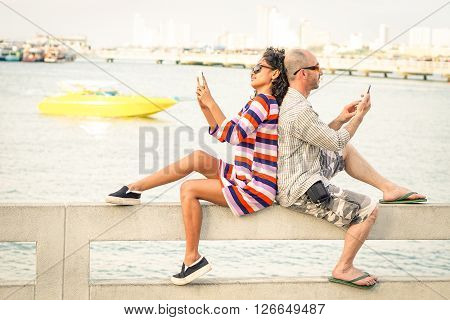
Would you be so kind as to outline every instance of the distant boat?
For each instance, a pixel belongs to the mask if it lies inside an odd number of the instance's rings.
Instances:
[[[70,62],[75,61],[76,57],[76,55],[72,50],[68,50],[62,46],[52,46],[46,48],[44,56],[44,62],[52,63],[59,62]]]
[[[30,48],[24,49],[22,60],[22,61],[27,62],[39,62],[44,61],[45,51],[43,48],[32,47]]]
[[[69,92],[64,95],[45,98],[38,106],[39,110],[44,114],[55,115],[84,116],[111,117],[122,117],[145,116],[157,113],[172,106],[179,101],[168,97],[146,97],[134,95],[128,95],[120,94],[117,90],[103,89],[89,90],[85,88],[81,91],[75,92]]]
[[[45,52],[44,58],[44,62],[50,63],[61,62],[65,61],[65,55],[64,50],[58,47],[48,47]]]
[[[1,51],[2,60],[9,61],[13,61],[13,62],[17,61],[21,61],[22,55],[22,50],[15,46],[10,47],[6,46],[2,48]]]
[[[14,62],[21,61],[21,59],[20,55],[13,54],[9,54],[5,56],[5,61],[9,61]]]

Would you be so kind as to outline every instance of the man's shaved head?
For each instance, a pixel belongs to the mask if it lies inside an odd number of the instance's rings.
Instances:
[[[300,92],[306,97],[309,95],[310,91],[318,88],[321,76],[323,74],[316,57],[308,50],[300,49],[292,49],[286,53],[284,62],[289,84],[290,87]]]
[[[316,60],[314,56],[310,51],[302,49],[292,49],[287,52],[285,58],[284,63],[287,71],[288,81],[294,80],[295,76],[293,75],[299,68],[304,67],[310,66],[312,60]]]

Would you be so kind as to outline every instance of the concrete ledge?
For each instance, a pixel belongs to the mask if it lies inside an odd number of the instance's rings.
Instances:
[[[30,205],[26,204],[0,204],[0,241],[27,241],[36,242],[36,273],[41,275],[36,283],[35,295],[36,299],[62,299],[63,271],[63,263],[61,263],[64,252],[64,246],[65,234],[64,225],[66,209],[64,205],[58,204],[34,204]]]
[[[293,210],[276,205],[249,216],[237,217],[232,214],[230,209],[209,204],[203,204],[203,221],[201,239],[214,240],[269,240],[273,239],[284,240],[330,240],[343,239],[344,231],[329,223]],[[68,219],[73,219],[71,225],[83,224],[83,228],[92,236],[101,234],[97,240],[184,240],[184,228],[181,215],[181,207],[179,203],[155,203],[136,207],[120,207],[104,204],[72,204],[67,206]],[[420,205],[380,205],[379,217],[369,237],[373,240],[450,240],[449,228],[450,222],[450,204],[422,204]],[[111,227],[120,220],[118,227]],[[152,229],[144,227],[152,225]]]
[[[12,300],[31,300],[35,299],[35,281],[4,281],[3,279],[0,283],[0,295],[1,299],[5,299]]]
[[[75,203],[50,205],[34,204],[0,204],[0,220],[8,213],[21,212],[40,212],[41,215],[50,210],[59,208],[60,217],[67,213],[67,226],[83,230],[90,240],[153,240],[184,240],[184,232],[180,203],[155,203],[138,206],[115,206],[107,204]],[[249,216],[239,217],[234,216],[229,209],[209,204],[203,204],[203,221],[201,239],[214,240],[269,240],[273,239],[286,240],[330,240],[343,239],[344,231],[325,221],[276,205]],[[373,240],[450,240],[450,204],[420,204],[418,205],[380,205],[379,216],[369,237]],[[30,241],[28,236],[17,236],[16,229],[0,224],[0,241]],[[3,229],[10,232],[5,235]],[[13,220],[5,219],[5,223]]]
[[[79,203],[67,204],[0,204],[0,241],[35,241],[37,258],[36,267],[38,276],[35,285],[25,286],[17,292],[17,298],[54,299],[87,299],[91,298],[138,299],[145,296],[154,299],[165,297],[193,298],[204,299],[213,297],[230,298],[300,298],[304,299],[327,298],[333,299],[384,298],[438,299],[439,295],[433,296],[429,288],[409,281],[388,281],[373,293],[355,293],[354,289],[327,283],[325,278],[322,282],[290,279],[286,280],[241,280],[232,283],[228,281],[204,283],[186,288],[179,288],[165,284],[151,285],[123,285],[89,284],[90,262],[89,244],[93,241],[116,240],[128,241],[137,240],[184,240],[184,229],[180,203],[155,203],[138,206],[117,206],[106,204]],[[249,216],[237,217],[232,214],[230,209],[204,203],[201,239],[208,240],[328,240],[343,239],[345,231],[325,221],[276,205]],[[417,205],[381,205],[377,221],[368,238],[374,240],[450,240],[450,204],[421,204]],[[440,281],[426,280],[446,296],[450,296],[448,280]],[[0,298],[6,297],[18,287],[0,284]],[[349,295],[340,296],[343,291]],[[275,291],[277,296],[272,296]]]
[[[420,282],[411,278],[389,277],[380,279],[379,285],[371,290],[364,290],[327,282],[327,277],[306,277],[304,278],[275,278],[253,279],[216,279],[210,280],[202,279],[183,287],[175,286],[167,281],[136,281],[131,284],[129,280],[117,281],[106,280],[90,282],[90,299],[98,300],[109,299],[141,299],[206,300],[227,299],[234,300],[247,299],[296,300],[318,299],[371,300],[396,299],[419,299],[423,300],[434,299],[445,299],[450,297],[450,278],[419,278]]]

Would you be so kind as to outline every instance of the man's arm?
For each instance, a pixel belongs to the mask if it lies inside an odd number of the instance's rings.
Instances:
[[[367,94],[357,106],[355,114],[348,124],[343,128],[336,130],[330,127],[319,119],[317,114],[310,106],[304,107],[300,110],[297,119],[295,120],[293,133],[296,137],[313,145],[332,151],[341,151],[355,133],[362,121],[365,115],[370,108],[370,98]],[[338,126],[338,124],[332,122],[332,126],[334,125]]]
[[[351,120],[356,113],[356,107],[361,101],[362,100],[358,100],[352,102],[345,106],[341,112],[338,116],[338,117],[328,124],[329,127],[335,130],[339,130],[346,123]]]
[[[338,117],[328,124],[328,127],[332,129],[337,131],[338,130],[341,128],[344,123],[339,120],[339,117]]]
[[[371,105],[370,98],[370,94],[367,93],[363,98],[361,102],[357,105],[356,110],[356,114],[344,128],[345,129],[350,133],[350,137],[353,137],[360,124],[362,123],[364,117],[370,109]]]
[[[362,122],[363,118],[362,116],[354,116],[350,122],[343,128],[348,131],[350,135],[350,137],[351,139],[354,135],[359,126]]]
[[[320,120],[316,112],[311,107],[307,106],[302,108],[299,112],[297,118],[294,123],[293,132],[294,136],[301,140],[302,140],[311,144],[327,150],[336,151],[342,150],[351,138],[349,132],[344,128],[337,130],[332,129],[326,124]]]

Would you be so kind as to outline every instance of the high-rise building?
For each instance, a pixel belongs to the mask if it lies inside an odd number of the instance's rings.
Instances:
[[[387,25],[383,24],[380,24],[379,29],[379,34],[378,38],[380,46],[381,46],[385,45],[388,41],[389,40],[388,35],[388,29]]]
[[[357,33],[353,33],[350,35],[349,44],[348,46],[350,50],[359,50],[363,48],[363,38],[362,33],[358,32]]]
[[[265,6],[258,6],[257,26],[256,35],[256,44],[258,48],[264,48],[269,46],[284,47],[291,47],[299,45],[297,36],[293,28],[292,28],[290,19],[286,16],[281,14],[279,10],[275,7]]]
[[[309,20],[301,20],[298,33],[298,38],[297,43],[303,48],[307,48],[320,46],[324,46],[330,43],[330,34],[329,32],[317,30],[314,28]]]
[[[192,45],[191,32],[191,25],[189,24],[183,24],[180,26],[179,37],[180,37],[179,42],[182,47],[189,47]]]
[[[448,28],[441,28],[437,29],[433,29],[432,32],[432,46],[438,48],[450,48],[450,29]]]
[[[416,28],[412,28],[409,32],[409,47],[414,48],[429,48],[431,45],[431,29],[428,27],[414,27]]]
[[[388,26],[384,24],[380,24],[379,26],[379,30],[377,39],[370,43],[370,49],[373,50],[384,50],[389,48],[391,46],[388,44],[389,38],[389,31]]]
[[[272,7],[265,6],[259,5],[257,8],[257,12],[256,37],[256,46],[259,48],[264,48],[268,46],[269,40],[269,14]]]
[[[139,14],[137,12],[134,16],[133,23],[133,39],[132,44],[135,46],[143,46],[141,47],[150,46],[151,44],[151,40],[150,31],[146,24],[144,18]]]
[[[247,34],[243,33],[237,33],[225,32],[218,37],[216,45],[219,47],[223,47],[229,50],[240,50],[244,49],[255,48],[255,42],[253,37]]]
[[[182,24],[176,23],[174,19],[170,19],[160,24],[159,33],[159,46],[171,48],[179,47],[180,48],[185,47],[189,47],[192,45],[191,32],[191,24]]]

